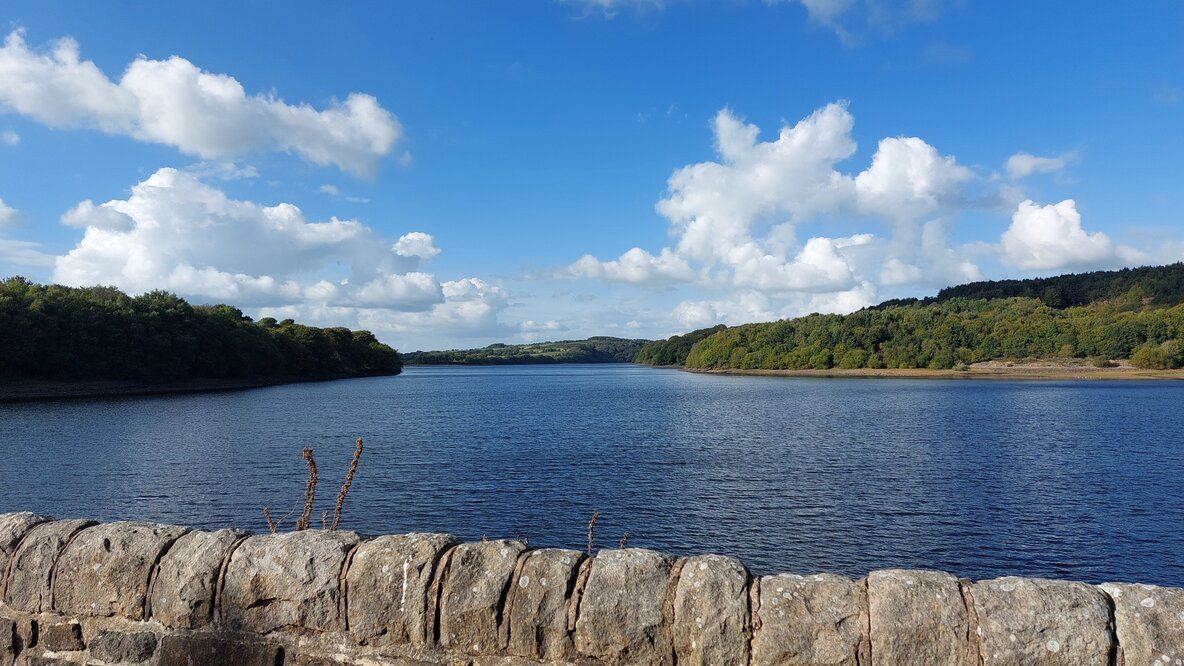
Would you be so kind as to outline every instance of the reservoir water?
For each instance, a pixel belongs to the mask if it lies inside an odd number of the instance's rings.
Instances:
[[[1076,382],[725,377],[625,365],[409,367],[403,375],[207,394],[0,405],[0,511],[32,510],[63,517],[149,519],[205,527],[235,526],[265,532],[262,506],[293,523],[302,501],[306,473],[300,450],[312,446],[321,472],[315,525],[336,494],[358,434],[367,444],[343,517],[343,527],[369,534],[446,530],[466,539],[522,537],[533,546],[585,547],[587,519],[598,510],[597,547],[615,546],[627,530],[629,544],[680,554],[718,552],[739,556],[755,573],[836,571],[853,575],[892,566],[936,568],[976,579],[1008,574],[1184,585],[1184,383],[1145,381]]]

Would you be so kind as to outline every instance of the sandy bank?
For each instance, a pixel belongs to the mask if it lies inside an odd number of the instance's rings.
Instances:
[[[881,378],[962,379],[999,379],[1064,380],[1184,380],[1184,369],[1170,370],[1148,370],[1131,367],[1127,361],[1118,361],[1118,366],[1110,368],[1096,368],[1086,361],[1077,359],[1051,359],[1021,362],[993,361],[977,363],[963,370],[905,369],[835,369],[823,370],[803,369],[781,370],[746,369],[703,369],[681,368],[689,372],[708,374],[781,376],[794,377],[858,377]]]

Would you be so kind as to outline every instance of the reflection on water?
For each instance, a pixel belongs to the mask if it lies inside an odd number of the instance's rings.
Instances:
[[[1184,585],[1184,437],[1184,385],[1166,382],[1040,382],[820,379],[707,376],[629,366],[536,366],[468,368],[409,368],[403,376],[197,395],[0,406],[0,441],[7,462],[0,468],[0,508],[105,519],[144,518],[194,525],[263,528],[262,505],[278,516],[299,507],[303,486],[302,447],[314,446],[321,472],[319,509],[329,509],[359,433],[368,443],[342,524],[369,534],[427,530],[449,531],[463,538],[525,536],[534,545],[583,547],[586,519],[598,509],[600,545],[613,545],[627,529],[630,543],[677,553],[722,552],[739,556],[757,573],[835,571],[856,575],[885,566],[934,567],[975,578],[1015,574]]]

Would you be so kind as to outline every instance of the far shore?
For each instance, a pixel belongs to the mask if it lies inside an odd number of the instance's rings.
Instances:
[[[0,379],[0,403],[157,395],[162,395],[240,390],[298,383],[317,382],[376,376],[389,376],[388,372],[351,375],[311,377],[254,377],[218,379],[204,378],[155,382],[124,380],[87,380],[63,381],[28,379]]]
[[[773,369],[701,369],[680,367],[683,371],[705,374],[802,377],[914,378],[921,379],[1086,380],[1184,380],[1184,369],[1168,370],[1154,370],[1134,368],[1124,361],[1118,361],[1118,367],[1099,368],[1078,360],[1015,362],[993,361],[975,364],[963,370],[913,369]]]

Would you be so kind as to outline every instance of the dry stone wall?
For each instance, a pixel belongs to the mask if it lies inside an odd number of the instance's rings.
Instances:
[[[255,536],[231,530],[206,531],[142,522],[96,523],[84,520],[57,520],[30,513],[0,514],[0,666],[63,664],[255,665],[398,664],[560,664],[763,665],[786,664],[909,665],[1071,664],[1184,666],[1184,590],[1134,584],[1092,584],[1010,577],[974,582],[935,571],[879,570],[857,580],[831,574],[752,576],[738,559],[714,555],[679,558],[640,548],[601,550],[595,557],[565,549],[530,549],[515,540],[462,543],[449,535],[420,533],[363,539],[353,532],[316,530]]]

